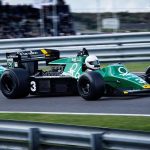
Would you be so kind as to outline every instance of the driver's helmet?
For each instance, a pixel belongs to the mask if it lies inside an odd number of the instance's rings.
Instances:
[[[100,68],[100,63],[98,59],[95,55],[90,55],[85,59],[85,63],[87,68],[92,70],[96,70]]]

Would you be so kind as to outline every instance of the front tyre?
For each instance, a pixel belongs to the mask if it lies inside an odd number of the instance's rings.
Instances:
[[[86,100],[97,100],[104,95],[105,85],[103,78],[100,73],[96,72],[92,72],[91,70],[91,72],[87,72],[80,76],[80,77],[77,84],[78,88],[79,95]]]
[[[25,69],[17,68],[13,68],[15,69],[6,70],[3,74],[1,78],[1,90],[4,96],[5,96],[10,99],[20,98],[25,97],[29,94],[29,87],[28,80],[29,76],[27,71]]]
[[[145,74],[145,81],[150,84],[150,66],[146,69]]]

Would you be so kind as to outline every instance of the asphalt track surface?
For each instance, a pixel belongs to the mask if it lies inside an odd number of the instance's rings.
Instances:
[[[85,101],[85,100],[78,96],[74,96],[56,97],[45,97],[29,96],[25,98],[21,99],[14,99],[12,100],[8,99],[2,95],[2,94],[0,90],[0,111],[7,111],[28,112],[51,112],[55,113],[56,112],[60,113],[64,112],[64,113],[68,112],[73,113],[106,113],[127,114],[150,114],[150,96],[142,97],[141,96],[137,97],[104,97],[97,101]]]

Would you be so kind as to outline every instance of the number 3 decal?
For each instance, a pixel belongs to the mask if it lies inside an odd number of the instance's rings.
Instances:
[[[32,92],[35,92],[36,90],[36,82],[35,81],[31,81],[30,83],[31,87],[30,88]]]

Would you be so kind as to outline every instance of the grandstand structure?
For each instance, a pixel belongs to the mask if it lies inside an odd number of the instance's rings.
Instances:
[[[57,36],[74,35],[75,33],[74,25],[72,17],[69,6],[65,4],[64,0],[57,0],[57,3],[54,5],[49,4],[45,5],[42,5],[41,8],[34,8],[33,6],[29,5],[12,5],[6,4],[4,6],[0,0],[0,39],[21,38],[35,37],[44,36]],[[55,8],[55,14],[53,13]],[[42,18],[41,15],[41,11],[42,13]]]

